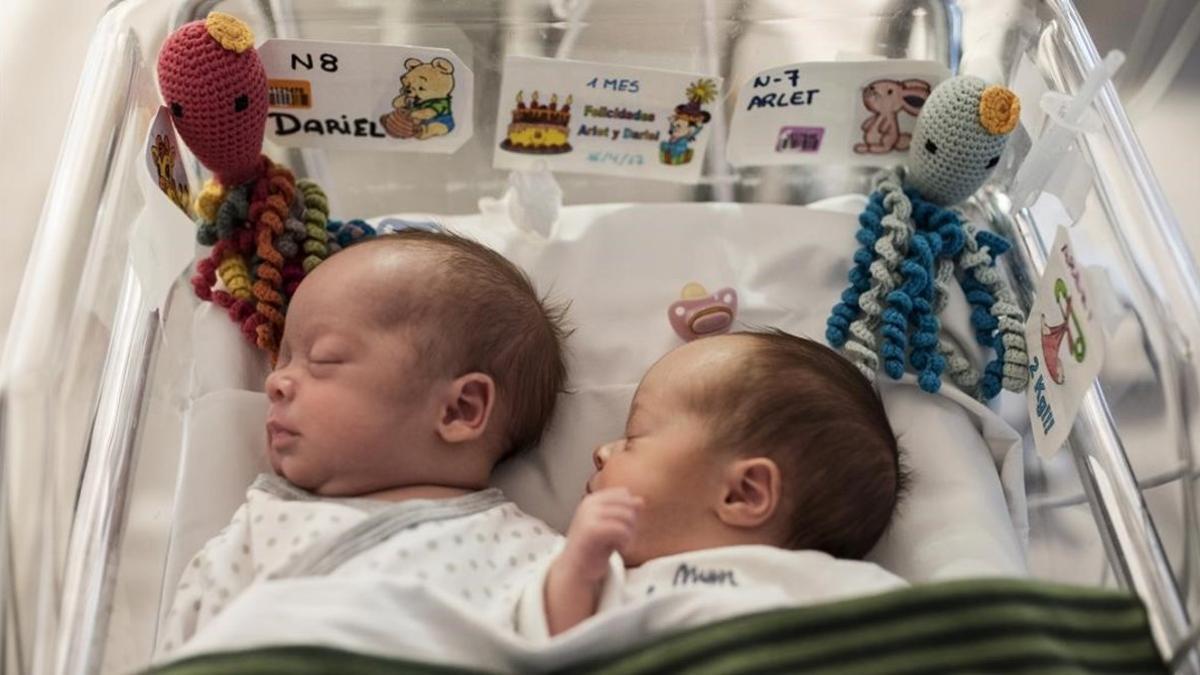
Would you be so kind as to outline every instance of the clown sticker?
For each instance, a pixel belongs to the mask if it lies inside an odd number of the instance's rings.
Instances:
[[[700,132],[711,119],[711,113],[701,107],[716,100],[717,88],[715,82],[709,78],[703,78],[692,83],[686,90],[687,102],[676,106],[674,112],[669,119],[670,126],[668,139],[660,142],[660,159],[664,164],[673,165],[687,164],[692,160],[694,153],[692,146]]]

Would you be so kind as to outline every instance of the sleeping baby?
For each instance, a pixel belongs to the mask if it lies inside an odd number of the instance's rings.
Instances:
[[[558,635],[595,614],[675,595],[670,614],[657,613],[657,626],[680,628],[737,614],[885,591],[905,582],[873,564],[861,561],[886,529],[903,485],[896,442],[877,393],[853,365],[823,345],[779,332],[735,334],[698,340],[668,353],[646,373],[633,399],[624,437],[594,451],[595,470],[559,554],[533,579],[522,596],[518,619],[520,633],[535,639]]]
[[[513,611],[527,575],[552,549],[556,535],[542,522],[525,514],[487,483],[494,466],[502,459],[539,441],[565,380],[560,313],[545,306],[526,277],[502,256],[476,243],[450,234],[411,231],[354,244],[315,269],[300,285],[290,306],[277,365],[268,378],[267,454],[274,473],[258,477],[229,525],[192,559],[183,574],[158,642],[160,655],[177,649],[252,583],[274,579],[378,573],[409,577],[511,630]]]

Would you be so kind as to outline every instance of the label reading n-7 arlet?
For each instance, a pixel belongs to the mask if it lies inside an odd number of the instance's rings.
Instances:
[[[450,153],[462,146],[473,134],[473,73],[453,51],[427,47],[273,39],[260,46],[259,53],[267,73],[269,110],[266,134],[275,142],[284,146]]]
[[[790,64],[761,71],[740,85],[727,144],[727,160],[735,166],[794,164],[889,164],[901,161],[906,154],[916,116],[933,87],[950,75],[943,65],[933,62],[909,60],[877,60],[856,62],[817,62]]]

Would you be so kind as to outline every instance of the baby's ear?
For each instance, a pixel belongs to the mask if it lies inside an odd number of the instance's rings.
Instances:
[[[483,436],[486,431],[495,402],[496,394],[496,386],[491,376],[478,372],[472,372],[459,377],[450,383],[439,413],[436,430],[439,436],[447,443],[460,443],[475,440]]]
[[[727,467],[721,503],[717,507],[718,517],[727,525],[747,529],[760,527],[768,522],[778,507],[782,482],[781,473],[776,463],[766,456],[736,460]]]

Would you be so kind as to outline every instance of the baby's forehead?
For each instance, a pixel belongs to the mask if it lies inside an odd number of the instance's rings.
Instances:
[[[698,339],[676,348],[664,356],[654,367],[668,373],[672,379],[680,379],[686,382],[701,377],[705,379],[735,377],[737,368],[753,350],[755,346],[753,338],[739,334],[729,334]]]
[[[369,243],[352,246],[332,256],[313,271],[301,284],[289,313],[295,311],[301,313],[317,312],[325,315],[371,317],[389,321],[399,312],[410,310],[413,302],[420,299],[432,301],[441,290],[438,278],[435,252],[426,246],[391,243]]]
[[[639,386],[635,398],[641,398],[649,404],[664,403],[674,400],[689,400],[698,395],[716,388],[738,377],[745,358],[754,348],[754,342],[745,336],[735,335],[726,335],[700,339],[677,348],[664,356],[649,369]]]

